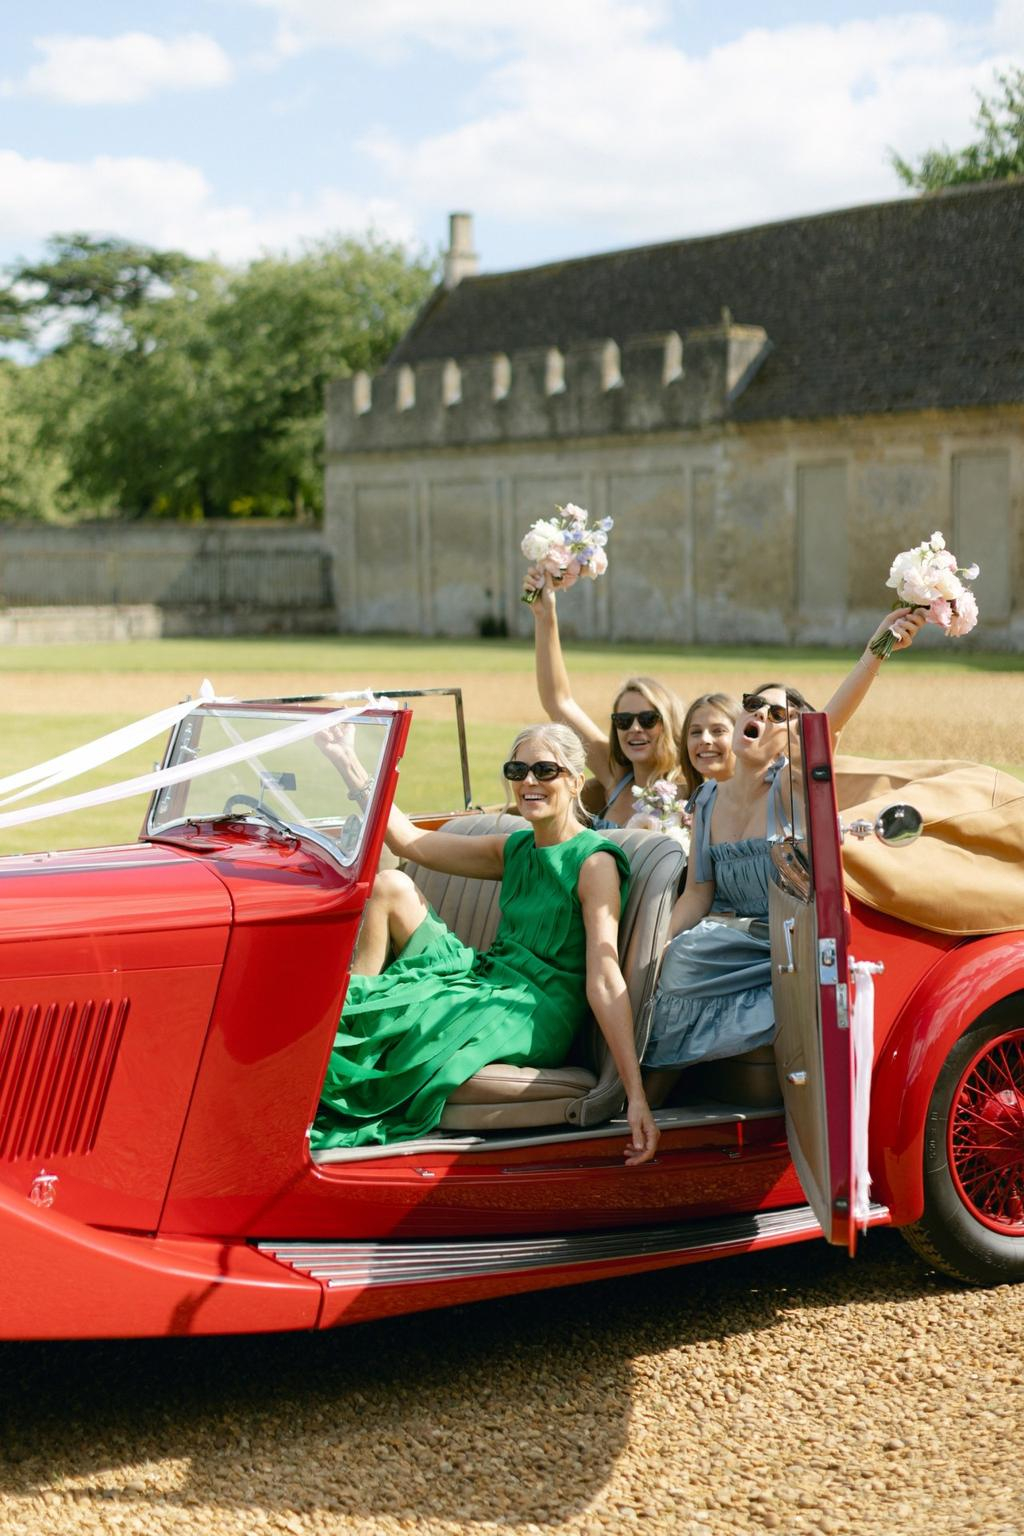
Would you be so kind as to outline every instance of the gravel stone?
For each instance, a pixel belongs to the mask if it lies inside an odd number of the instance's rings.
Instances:
[[[338,1330],[327,1336],[0,1345],[0,1530],[7,1536],[251,1536],[609,1536],[663,1532],[668,1536],[942,1536],[954,1532],[1024,1536],[1024,1496],[1016,1466],[1024,1429],[1024,1286],[982,1291],[959,1288],[923,1268],[894,1233],[875,1231],[854,1263],[823,1244],[806,1244],[713,1264]]]

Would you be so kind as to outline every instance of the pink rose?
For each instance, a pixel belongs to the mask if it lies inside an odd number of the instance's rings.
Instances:
[[[967,634],[975,627],[978,621],[979,613],[977,602],[973,594],[969,591],[965,591],[956,601],[956,611],[951,620],[947,632],[952,637],[959,637]]]
[[[952,621],[954,612],[950,602],[943,598],[933,599],[930,605],[926,619],[927,623],[938,625],[948,630]]]
[[[608,565],[608,558],[604,548],[597,547],[594,551],[585,569],[586,575],[592,579],[596,579],[607,571]]]

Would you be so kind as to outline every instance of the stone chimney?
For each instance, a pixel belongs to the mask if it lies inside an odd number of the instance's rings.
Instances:
[[[450,213],[449,220],[450,227],[449,248],[444,255],[444,267],[443,284],[446,289],[454,289],[464,277],[476,275],[479,270],[479,259],[473,248],[473,223],[472,214],[464,212]]]

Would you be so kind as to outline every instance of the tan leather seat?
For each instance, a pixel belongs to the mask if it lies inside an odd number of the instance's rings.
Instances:
[[[596,1023],[591,1018],[580,1032],[571,1064],[557,1069],[521,1068],[498,1062],[482,1069],[451,1095],[441,1121],[441,1129],[466,1131],[503,1130],[559,1124],[583,1127],[602,1123],[620,1110],[625,1097],[614,1064]],[[675,840],[653,832],[615,829],[606,835],[625,849],[631,865],[630,893],[620,923],[620,957],[633,1011],[638,1054],[646,1046],[650,1007],[670,915],[685,864],[684,852]],[[410,864],[405,867],[443,921],[464,942],[479,950],[487,947],[495,935],[499,916],[500,883],[441,874]],[[511,815],[482,814],[458,817],[444,828],[464,836],[516,830],[526,824]]]

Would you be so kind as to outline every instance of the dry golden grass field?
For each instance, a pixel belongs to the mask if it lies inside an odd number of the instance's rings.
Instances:
[[[540,716],[530,646],[514,641],[436,641],[338,637],[288,639],[180,640],[90,647],[10,647],[0,656],[0,774],[11,773],[194,693],[207,675],[221,694],[262,697],[356,688],[461,686],[464,698],[475,799],[486,802],[499,798],[498,767],[513,731]],[[875,757],[969,758],[999,765],[1024,777],[1024,657],[982,655],[948,643],[891,659],[843,739],[842,750]],[[618,684],[634,671],[654,674],[686,699],[714,688],[735,694],[775,678],[798,685],[814,703],[823,704],[855,658],[853,653],[768,648],[684,650],[572,645],[566,649],[577,698],[596,719],[605,719]],[[447,706],[432,703],[417,710],[402,788],[402,800],[411,810],[454,807],[457,782]],[[0,852],[134,839],[143,807],[137,800],[99,809],[88,814],[0,832]],[[154,742],[68,790],[145,771],[160,756],[162,742]]]

